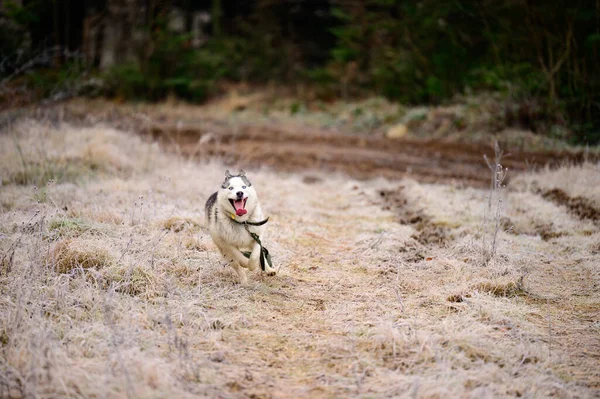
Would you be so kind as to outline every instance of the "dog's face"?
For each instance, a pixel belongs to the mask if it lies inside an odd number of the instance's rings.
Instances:
[[[255,208],[258,201],[257,195],[252,184],[245,175],[245,173],[242,169],[238,175],[231,175],[227,170],[225,179],[218,193],[218,201],[221,208],[229,214],[233,214],[242,217],[248,213],[252,213],[252,210]]]

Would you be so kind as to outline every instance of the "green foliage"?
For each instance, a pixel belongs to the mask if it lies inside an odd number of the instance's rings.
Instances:
[[[150,90],[149,83],[138,65],[134,63],[130,63],[128,64],[116,65],[109,70],[104,77],[107,88],[107,93],[128,99],[136,99],[140,100],[145,98]]]
[[[534,93],[538,93],[544,91],[544,79],[542,74],[535,66],[528,62],[497,65],[492,64],[472,69],[469,73],[465,81],[466,85],[475,89],[499,92],[506,96],[516,100],[520,100]]]
[[[147,58],[136,63],[131,63],[115,66],[106,73],[105,77],[108,93],[126,99],[155,101],[173,95],[194,102],[200,102],[206,99],[213,87],[216,80],[223,76],[224,72],[225,60],[222,54],[211,51],[210,47],[195,51],[189,45],[190,37],[186,35],[170,33],[167,29],[160,29],[155,33],[153,51]]]
[[[89,221],[79,218],[60,217],[49,220],[47,236],[46,238],[54,240],[68,238],[74,238],[80,236],[85,233],[96,230],[94,226]]]
[[[28,88],[36,92],[36,98],[64,98],[79,94],[81,80],[85,75],[85,67],[82,62],[78,60],[66,62],[61,68],[54,68],[32,69],[25,71],[22,80]]]
[[[359,70],[353,75],[348,73],[348,69],[343,67],[336,68],[340,73],[339,78],[350,82],[352,86],[350,90],[356,94],[367,89],[373,89],[389,98],[411,103],[436,102],[448,97],[460,89],[464,80],[455,71],[467,62],[462,48],[457,42],[457,35],[450,31],[445,20],[452,11],[451,7],[445,7],[439,4],[419,7],[410,2],[385,0],[348,4],[342,3],[339,8],[334,8],[333,14],[339,19],[340,25],[331,30],[337,38],[337,44],[332,50],[331,55],[332,63],[342,64],[354,62]]]
[[[201,102],[213,93],[218,80],[266,82],[274,80],[282,81],[289,77],[289,61],[279,52],[286,50],[273,46],[274,36],[268,33],[262,36],[248,25],[247,31],[251,33],[248,37],[229,36],[211,38],[198,49],[190,46],[191,39],[190,35],[174,33],[165,28],[158,29],[153,33],[151,54],[147,58],[131,63],[117,65],[110,69],[104,76],[107,86],[107,94],[127,99],[156,101],[171,95],[193,102]]]
[[[26,25],[39,22],[41,16],[38,12],[40,6],[41,0],[27,2],[25,6],[20,6],[15,2],[10,0],[5,2],[4,9],[6,16],[17,24],[21,26],[26,26]]]
[[[32,48],[31,43],[31,33],[39,22],[43,15],[46,5],[43,0],[34,0],[28,1],[22,6],[13,1],[7,0],[2,5],[0,15],[0,77],[5,77],[9,75],[33,58],[35,54],[39,49]]]
[[[371,90],[392,99],[410,103],[436,103],[446,100],[468,88],[472,91],[491,91],[503,93],[507,102],[517,103],[517,108],[529,108],[526,124],[534,130],[550,134],[554,126],[569,123],[574,132],[573,141],[594,143],[600,141],[600,79],[593,71],[600,69],[600,11],[586,1],[529,3],[524,1],[505,2],[494,0],[473,1],[459,0],[428,0],[417,2],[402,0],[369,0],[362,2],[337,2],[331,11],[338,23],[331,30],[338,40],[331,52],[329,66],[335,77],[352,96]]]

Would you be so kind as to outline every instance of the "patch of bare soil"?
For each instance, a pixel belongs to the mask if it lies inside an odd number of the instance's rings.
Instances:
[[[393,211],[398,217],[398,223],[412,226],[416,231],[412,237],[418,242],[423,245],[436,244],[440,245],[444,243],[449,233],[445,227],[435,224],[432,220],[430,216],[426,214],[424,210],[417,207],[416,204],[411,204],[403,193],[404,187],[400,186],[397,190],[380,190],[379,194],[381,198],[381,205],[383,209]]]
[[[501,217],[499,224],[503,231],[515,235],[520,235],[522,234],[536,236],[540,236],[544,241],[548,241],[552,239],[560,237],[564,235],[564,233],[556,231],[554,224],[550,222],[547,222],[535,224],[531,228],[527,229],[520,228],[516,228],[509,217]]]
[[[540,191],[540,193],[544,199],[548,200],[558,205],[566,206],[571,213],[583,220],[587,219],[591,220],[596,224],[600,223],[600,210],[594,207],[593,203],[589,199],[579,196],[575,197],[571,197],[561,189],[555,188],[550,190]]]
[[[440,140],[389,139],[380,137],[365,137],[316,129],[291,129],[281,126],[240,126],[233,130],[210,122],[209,127],[201,128],[196,126],[180,127],[165,125],[153,125],[149,130],[153,139],[159,140],[189,156],[201,155],[222,157],[231,163],[242,163],[252,165],[264,165],[285,171],[309,170],[315,168],[344,173],[357,179],[368,179],[375,176],[396,179],[409,177],[422,182],[458,182],[470,186],[485,187],[487,183],[487,169],[482,155],[492,156],[492,148],[486,146],[451,143]],[[545,153],[513,152],[503,159],[504,166],[515,171],[523,171],[535,166],[556,165],[563,161],[580,162],[580,156],[566,153]]]

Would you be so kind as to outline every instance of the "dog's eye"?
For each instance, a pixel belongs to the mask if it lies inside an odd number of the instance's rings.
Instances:
[[[229,187],[229,190],[233,190],[233,187]]]
[[[242,189],[246,189],[246,186],[242,186]]]

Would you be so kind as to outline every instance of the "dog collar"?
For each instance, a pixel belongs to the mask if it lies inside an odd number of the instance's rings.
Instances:
[[[265,220],[258,222],[252,222],[248,221],[242,222],[236,220],[235,218],[235,214],[231,213],[230,215],[233,221],[238,224],[242,225],[259,226],[263,225],[267,223],[269,219],[269,217],[268,216]]]

